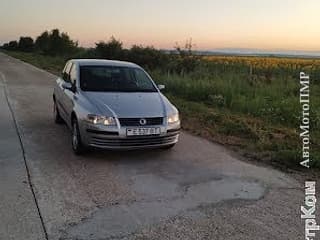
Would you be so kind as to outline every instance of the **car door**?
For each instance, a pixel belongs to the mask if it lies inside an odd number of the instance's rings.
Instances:
[[[64,89],[64,105],[67,115],[67,119],[68,117],[67,123],[69,124],[71,123],[71,114],[73,110],[74,106],[74,102],[76,98],[76,89],[77,73],[77,69],[76,64],[73,63],[71,66],[69,74],[69,80],[72,86],[72,89]],[[68,121],[69,119],[70,121]]]
[[[70,83],[70,72],[72,64],[71,62],[67,62],[65,67],[62,73],[62,77],[57,81],[58,86],[57,89],[57,97],[56,95],[59,111],[61,115],[66,122],[68,121],[68,114],[66,106],[66,90],[64,86],[65,83]]]

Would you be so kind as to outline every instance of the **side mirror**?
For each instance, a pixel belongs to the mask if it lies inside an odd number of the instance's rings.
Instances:
[[[158,89],[161,90],[165,89],[165,85],[158,85]]]
[[[68,90],[73,91],[73,87],[71,83],[67,82],[64,81],[61,86],[62,86],[63,89],[67,89]]]

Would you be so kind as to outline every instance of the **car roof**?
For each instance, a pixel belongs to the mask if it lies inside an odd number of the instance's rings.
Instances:
[[[140,68],[140,66],[130,62],[113,60],[97,59],[71,59],[72,62],[79,65],[80,66],[106,66],[125,67],[136,67]]]

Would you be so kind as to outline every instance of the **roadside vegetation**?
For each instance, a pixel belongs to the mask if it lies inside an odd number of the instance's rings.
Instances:
[[[55,74],[59,74],[63,67],[66,60],[72,58],[100,58],[132,61],[146,68],[157,83],[166,85],[165,93],[178,107],[181,113],[183,126],[185,130],[222,144],[227,145],[247,158],[284,168],[298,168],[301,157],[301,143],[299,126],[301,114],[301,108],[299,102],[299,71],[305,71],[311,75],[311,157],[314,167],[320,168],[320,59],[302,59],[267,57],[200,56],[193,53],[191,39],[183,47],[176,45],[174,51],[166,52],[155,49],[151,46],[147,47],[135,45],[129,49],[125,49],[121,41],[111,37],[107,42],[98,42],[94,48],[88,49],[81,48],[65,33],[61,33],[57,29],[50,32],[46,31],[33,41],[31,37],[23,37],[18,41],[12,41],[3,45],[3,49],[7,54],[47,70]]]

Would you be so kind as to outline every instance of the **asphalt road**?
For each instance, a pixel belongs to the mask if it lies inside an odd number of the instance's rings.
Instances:
[[[15,239],[31,240],[47,238],[51,240],[74,239],[82,240],[123,239],[222,239],[235,240],[248,239],[271,240],[286,239],[303,239],[304,232],[299,210],[304,199],[303,186],[290,176],[273,169],[253,165],[239,160],[222,147],[184,132],[175,148],[169,151],[159,150],[124,152],[93,152],[81,157],[74,156],[71,149],[70,134],[65,125],[54,125],[52,117],[52,88],[55,76],[0,53],[0,221],[0,239],[8,240]]]

